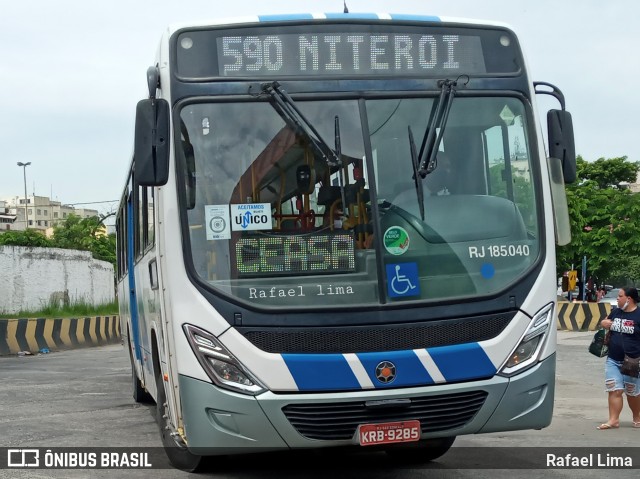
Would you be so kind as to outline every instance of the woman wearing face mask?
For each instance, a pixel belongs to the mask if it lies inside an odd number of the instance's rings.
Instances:
[[[609,420],[596,428],[602,430],[618,428],[620,415],[623,408],[623,392],[626,393],[628,403],[633,415],[633,427],[640,428],[640,378],[621,374],[620,370],[625,354],[633,358],[640,357],[640,310],[638,306],[640,299],[637,288],[626,288],[620,289],[617,299],[618,308],[614,308],[606,319],[602,320],[600,325],[610,331],[609,350],[605,365],[605,390],[608,394]]]

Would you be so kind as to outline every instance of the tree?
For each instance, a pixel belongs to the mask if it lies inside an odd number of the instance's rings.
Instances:
[[[625,264],[630,257],[637,257],[636,251],[640,251],[640,195],[632,194],[629,190],[618,188],[620,182],[635,182],[640,164],[628,162],[626,157],[607,159],[601,158],[590,164],[578,156],[577,163],[577,182],[566,187],[571,226],[572,238],[571,244],[557,248],[557,271],[565,271],[581,264],[583,255],[588,258],[588,276],[594,276],[603,280],[615,277],[624,272],[629,272]]]
[[[53,247],[65,249],[73,249],[92,252],[93,258],[110,262],[115,265],[116,259],[116,234],[106,235],[104,222],[111,214],[101,217],[96,216],[87,218],[82,218],[72,214],[65,221],[54,228],[53,238],[48,238],[40,231],[33,229],[29,229],[22,231],[10,231],[0,234],[0,245],[8,245],[30,247]]]
[[[640,166],[638,162],[632,163],[627,161],[627,156],[608,159],[600,158],[593,162],[587,162],[578,155],[578,179],[595,181],[599,189],[611,187],[617,187],[621,182],[630,183],[635,183]]]
[[[52,246],[60,248],[82,250],[91,252],[94,258],[110,262],[115,265],[116,258],[115,235],[106,235],[103,221],[107,216],[101,218],[97,216],[82,218],[72,214],[61,224],[54,228],[54,233],[52,242]]]
[[[32,247],[51,247],[51,240],[39,231],[31,229],[28,229],[23,231],[7,231],[0,235],[0,245]]]
[[[637,285],[640,281],[640,256],[634,256],[629,258],[623,262],[615,269],[613,269],[610,278],[610,283],[624,286],[629,285]]]

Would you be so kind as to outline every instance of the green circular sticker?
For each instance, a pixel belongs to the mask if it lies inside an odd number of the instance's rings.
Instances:
[[[408,250],[410,242],[409,236],[407,232],[404,228],[397,226],[389,227],[384,234],[384,244],[385,248],[390,254],[397,255],[402,255]]]

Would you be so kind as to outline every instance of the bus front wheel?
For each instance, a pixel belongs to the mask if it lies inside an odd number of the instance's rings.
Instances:
[[[185,445],[175,439],[171,434],[172,428],[171,429],[164,384],[160,374],[156,374],[157,394],[157,405],[156,416],[164,449],[170,462],[175,468],[188,472],[200,472],[205,466],[205,457],[191,453]]]

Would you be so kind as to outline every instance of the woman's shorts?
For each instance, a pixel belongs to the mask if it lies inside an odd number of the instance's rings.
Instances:
[[[620,361],[616,361],[608,357],[607,357],[605,365],[605,392],[611,392],[617,390],[624,390],[628,396],[640,396],[640,378],[636,378],[621,374],[620,369],[622,362]]]

